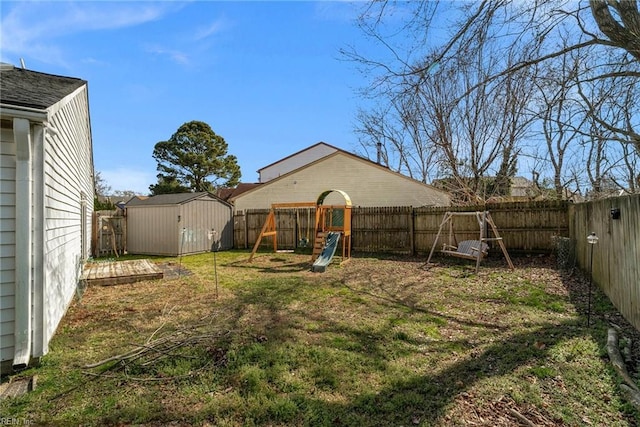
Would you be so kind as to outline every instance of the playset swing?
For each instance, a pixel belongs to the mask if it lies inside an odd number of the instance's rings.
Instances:
[[[446,212],[442,221],[425,265],[429,264],[439,240],[441,234],[445,225],[448,225],[449,233],[448,243],[443,243],[442,248],[440,252],[447,255],[476,261],[476,273],[478,272],[480,263],[484,257],[488,254],[489,248],[487,242],[496,241],[500,247],[510,268],[514,269],[513,265],[503,241],[488,210],[481,212]],[[454,231],[454,217],[475,216],[479,226],[480,231],[479,240],[465,240],[458,243]],[[490,238],[486,236],[487,225],[491,227],[494,237]]]
[[[298,237],[299,235],[298,247],[305,248],[309,245],[310,240],[309,235],[309,226],[311,223],[311,211],[310,207],[307,211],[306,233],[306,237],[299,237],[302,236],[302,224],[300,218],[299,209],[296,209],[296,220],[298,228]]]

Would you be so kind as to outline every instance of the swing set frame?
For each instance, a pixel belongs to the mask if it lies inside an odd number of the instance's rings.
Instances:
[[[289,203],[276,203],[272,204],[269,212],[258,237],[255,243],[248,261],[251,262],[261,242],[264,237],[272,237],[273,251],[277,253],[277,238],[276,219],[275,214],[276,210],[281,209],[313,208],[316,208],[316,202],[291,202]]]
[[[344,191],[333,189],[322,192],[316,202],[298,202],[276,203],[272,204],[269,212],[258,237],[254,245],[248,261],[252,261],[264,237],[273,237],[273,251],[278,252],[277,239],[276,218],[275,213],[277,209],[315,208],[315,219],[314,232],[315,238],[311,260],[312,263],[322,250],[327,232],[332,231],[342,233],[342,258],[344,262],[351,258],[351,210],[352,206],[350,198]],[[343,196],[345,200],[345,205],[323,205],[325,199],[331,192],[336,192]],[[341,223],[335,223],[334,210],[342,210],[343,214]]]
[[[452,212],[450,211],[445,213],[427,260],[425,266],[429,265],[444,227],[448,225],[449,236],[448,243],[442,243],[441,253],[452,256],[476,261],[475,273],[479,270],[480,263],[487,254],[489,249],[487,242],[497,242],[500,247],[509,266],[513,271],[514,267],[502,238],[491,216],[489,211],[463,212]],[[457,217],[468,217],[473,215],[478,222],[479,230],[479,240],[466,240],[458,243],[454,231],[454,219]],[[487,237],[487,226],[491,227],[494,237]]]

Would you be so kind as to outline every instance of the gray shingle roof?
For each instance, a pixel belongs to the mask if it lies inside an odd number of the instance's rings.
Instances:
[[[208,192],[199,192],[197,193],[188,193],[166,194],[156,195],[142,200],[138,198],[133,198],[127,202],[126,207],[135,206],[168,205],[182,204],[195,199],[205,196],[215,199],[217,199],[226,204],[223,200]]]
[[[41,109],[47,109],[83,85],[87,84],[86,80],[49,74],[13,67],[8,64],[3,63],[0,69],[0,102],[4,104]]]

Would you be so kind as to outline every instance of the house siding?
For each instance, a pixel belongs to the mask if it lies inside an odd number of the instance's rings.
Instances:
[[[261,183],[267,182],[308,164],[337,151],[337,149],[323,143],[319,143],[306,150],[302,151],[266,167],[262,168],[259,172],[259,178]]]
[[[50,120],[50,124],[56,132],[46,132],[44,156],[44,228],[43,289],[44,331],[42,354],[34,354],[35,358],[47,353],[47,346],[73,297],[80,279],[83,264],[90,255],[91,219],[93,208],[92,198],[94,193],[91,136],[87,90],[85,86],[77,91],[66,102],[62,102]]]
[[[83,80],[22,69],[7,69],[2,73],[2,116],[0,166],[0,305],[1,309],[0,326],[2,373],[11,372],[12,366],[27,364],[47,353],[48,344],[73,297],[80,278],[81,266],[90,253],[92,201],[94,191],[92,147],[87,86]]]
[[[434,188],[390,171],[383,167],[362,159],[341,152],[337,152],[262,186],[242,194],[234,199],[236,211],[269,208],[272,203],[315,201],[320,193],[329,189],[339,189],[345,191],[350,197],[354,206],[368,207],[377,206],[450,206],[450,200],[447,194]],[[338,194],[332,192],[325,201],[325,204],[343,204],[344,202]]]
[[[15,199],[16,148],[13,139],[13,131],[6,129],[1,129],[0,138],[0,262],[0,310],[2,314],[0,321],[0,360],[4,362],[12,359],[14,354],[15,279]]]

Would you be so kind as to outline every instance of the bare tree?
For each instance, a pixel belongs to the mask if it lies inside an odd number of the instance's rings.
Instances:
[[[640,193],[640,156],[627,144],[623,144],[622,149],[623,153],[622,157],[623,161],[623,167],[625,171],[626,184],[626,188],[629,193]]]
[[[112,191],[111,187],[102,176],[101,171],[96,171],[94,177],[94,183],[95,191],[96,195],[102,197],[106,197],[110,195]]]
[[[580,73],[580,69],[583,58],[579,55],[565,55],[551,61],[540,75],[536,82],[538,92],[537,101],[532,107],[538,120],[545,146],[545,150],[542,154],[543,164],[537,167],[541,168],[550,167],[555,198],[562,199],[569,191],[569,186],[577,183],[575,173],[578,168],[573,168],[567,177],[569,163],[574,156],[583,135],[582,130],[587,120],[580,102],[575,95],[575,77]],[[539,174],[540,170],[533,169],[535,174]]]
[[[475,38],[463,41],[464,53],[444,60],[443,54],[420,59],[412,66],[408,61],[400,60],[408,70],[404,73],[387,73],[384,78],[375,83],[378,100],[386,100],[388,107],[359,115],[362,146],[370,149],[382,143],[387,158],[397,169],[426,182],[437,172],[440,178],[439,183],[455,194],[458,202],[479,202],[495,196],[508,196],[512,178],[515,174],[521,141],[526,134],[530,119],[525,113],[533,88],[533,67],[509,74],[502,79],[490,80],[489,76],[509,63],[516,63],[533,55],[530,46],[514,43],[507,49],[502,49],[502,40],[489,24],[495,17],[489,14],[484,22],[475,29]],[[496,15],[500,9],[487,2],[481,8],[490,7]],[[363,61],[364,65],[378,67],[377,63]],[[430,67],[423,67],[423,63],[431,63]]]
[[[594,78],[576,78],[575,85],[589,128],[583,133],[588,143],[587,174],[593,187],[592,197],[600,197],[624,190],[635,192],[638,171],[634,167],[637,163],[638,152],[636,147],[640,140],[634,130],[640,120],[637,115],[640,92],[635,78],[629,77],[620,72],[621,67],[628,67],[623,61],[617,61],[612,57],[596,71]],[[607,78],[601,78],[602,75],[612,76]]]
[[[640,76],[640,14],[637,0],[590,0],[586,3],[564,0],[518,2],[506,0],[456,3],[423,0],[405,3],[379,1],[368,3],[358,23],[364,32],[386,49],[387,55],[375,58],[361,54],[353,49],[342,52],[372,76],[368,96],[387,99],[388,104],[374,115],[363,112],[360,119],[384,123],[385,137],[368,139],[363,145],[383,142],[388,158],[395,158],[407,170],[418,170],[408,153],[429,153],[429,162],[438,161],[440,172],[467,194],[477,194],[489,174],[496,175],[496,181],[515,172],[518,154],[534,161],[531,172],[536,182],[544,182],[539,173],[550,170],[557,197],[571,185],[573,191],[581,191],[585,181],[597,187],[599,182],[622,183],[630,189],[637,187],[638,179],[634,167],[640,154],[639,113],[637,81]],[[531,116],[532,112],[540,121],[547,153],[524,152],[519,142],[526,135]],[[523,82],[534,82],[541,91],[540,111],[525,103],[533,99],[529,88],[519,87],[517,74],[529,76]],[[507,91],[514,84],[519,98],[498,100],[497,92]],[[541,67],[562,73],[554,80],[538,72]],[[567,152],[572,155],[582,153],[584,157],[567,164]],[[581,160],[594,165],[588,172],[576,165]],[[410,133],[408,123],[419,124],[418,132]],[[495,104],[504,106],[502,114],[496,114]],[[455,21],[446,35],[444,28],[451,20]],[[396,135],[417,135],[414,139],[400,138]],[[499,125],[495,124],[497,117],[508,117]],[[540,169],[542,158],[551,167]],[[630,158],[630,146],[636,152]],[[461,137],[470,145],[461,144]]]
[[[640,12],[638,9],[638,2],[635,0],[589,0],[590,8],[596,23],[600,31],[606,36],[608,40],[599,40],[603,44],[622,49],[632,55],[636,60],[640,60]],[[583,29],[586,33],[587,29]]]
[[[424,116],[411,104],[399,99],[391,102],[385,109],[366,111],[361,111],[357,117],[358,123],[356,131],[360,134],[360,143],[365,155],[370,158],[374,158],[382,164],[397,172],[402,173],[422,182],[427,183],[433,179],[437,168],[435,147],[425,145],[425,131]]]

